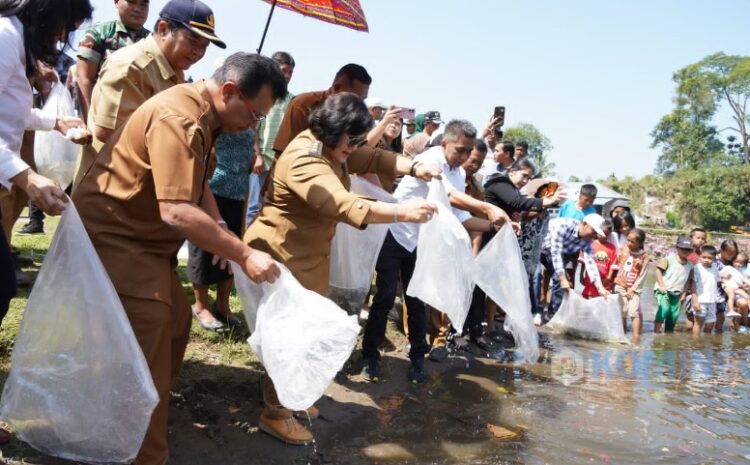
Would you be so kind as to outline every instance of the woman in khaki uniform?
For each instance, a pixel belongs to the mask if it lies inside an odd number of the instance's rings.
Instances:
[[[265,251],[287,266],[298,281],[306,288],[325,296],[328,291],[331,243],[337,222],[344,222],[358,228],[374,223],[411,222],[422,223],[430,219],[437,207],[421,199],[399,205],[367,200],[349,192],[349,174],[373,173],[394,175],[411,174],[427,181],[440,175],[439,168],[418,164],[391,152],[364,147],[366,133],[372,125],[372,120],[363,101],[353,94],[341,93],[330,97],[310,115],[310,129],[299,134],[288,146],[278,159],[273,171],[262,209],[245,234],[244,241],[255,249]],[[262,430],[289,444],[304,444],[313,440],[312,434],[293,418],[293,413],[281,406],[270,378],[265,376],[264,397],[265,407],[258,425]],[[312,417],[317,416],[317,411],[311,408]]]

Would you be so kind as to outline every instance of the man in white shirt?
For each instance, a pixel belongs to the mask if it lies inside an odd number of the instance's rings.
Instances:
[[[384,339],[388,312],[394,304],[397,286],[400,280],[403,290],[407,289],[415,267],[419,229],[418,225],[396,223],[391,225],[380,253],[376,267],[377,275],[377,290],[368,318],[363,341],[363,354],[365,361],[364,377],[372,381],[377,381],[379,377],[379,347]],[[454,120],[447,125],[440,145],[429,149],[414,158],[413,170],[421,163],[436,165],[442,170],[442,180],[455,214],[467,229],[474,231],[487,231],[500,226],[510,220],[504,211],[490,204],[475,199],[465,193],[465,171],[461,166],[472,152],[477,131],[468,121]],[[425,380],[424,357],[430,349],[425,339],[427,325],[424,304],[416,298],[405,295],[408,317],[409,336],[411,347],[409,355],[411,362],[409,377],[411,382],[419,383]],[[400,202],[416,198],[427,198],[428,184],[412,176],[405,176],[394,193],[394,197]],[[488,219],[473,217],[470,212]]]

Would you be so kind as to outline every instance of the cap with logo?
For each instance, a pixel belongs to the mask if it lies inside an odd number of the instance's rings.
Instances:
[[[198,0],[170,0],[160,12],[159,17],[162,19],[173,21],[182,25],[194,33],[209,40],[211,42],[222,49],[226,48],[226,44],[215,34],[215,20],[214,15],[210,7]]]
[[[690,238],[686,236],[679,236],[676,243],[676,248],[680,249],[684,249],[692,251],[693,250],[693,246],[692,242]]]
[[[440,113],[437,111],[429,111],[425,113],[425,122],[429,121],[432,122],[440,124],[443,123]]]
[[[584,217],[583,222],[590,226],[596,232],[598,236],[604,236],[603,228],[604,218],[600,215],[595,213],[591,213]]]

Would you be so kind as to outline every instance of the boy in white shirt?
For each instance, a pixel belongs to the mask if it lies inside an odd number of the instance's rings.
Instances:
[[[716,319],[716,304],[719,298],[719,290],[718,286],[720,279],[718,270],[714,262],[715,262],[717,251],[715,247],[711,245],[703,245],[700,250],[700,254],[698,262],[694,268],[692,274],[692,280],[694,284],[692,291],[692,304],[694,316],[694,323],[692,329],[693,335],[697,337],[700,336],[702,330],[708,333],[712,332]]]

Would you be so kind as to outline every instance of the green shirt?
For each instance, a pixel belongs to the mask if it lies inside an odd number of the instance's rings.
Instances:
[[[151,33],[146,29],[134,30],[128,29],[118,20],[97,23],[86,31],[80,42],[77,57],[99,65],[113,52],[117,50],[132,44],[148,36]]]
[[[277,101],[271,109],[266,118],[259,123],[257,132],[260,152],[264,162],[264,168],[267,172],[269,170],[273,161],[276,157],[273,148],[280,126],[286,112],[288,106],[294,95],[289,92],[285,99]]]

